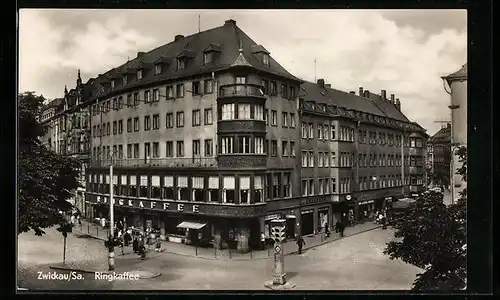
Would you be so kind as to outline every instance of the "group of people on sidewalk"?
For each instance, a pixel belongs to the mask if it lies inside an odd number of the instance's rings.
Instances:
[[[129,246],[132,241],[132,250],[140,256],[140,259],[145,259],[147,250],[151,248],[149,247],[154,244],[156,252],[162,252],[162,245],[160,236],[157,232],[153,232],[150,228],[146,228],[146,232],[142,232],[132,226],[125,230],[124,225],[120,220],[119,222],[115,223],[115,229],[113,235],[114,239],[118,240],[121,250],[121,254],[124,255],[123,248]]]

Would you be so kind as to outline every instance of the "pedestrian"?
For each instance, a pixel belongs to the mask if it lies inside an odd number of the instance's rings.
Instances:
[[[383,216],[381,221],[382,223],[382,229],[387,229],[387,223],[386,218],[387,217]]]
[[[128,230],[126,233],[125,231],[123,238],[124,242],[124,246],[129,246],[129,244],[131,240],[132,239],[130,234]]]
[[[75,216],[73,215],[71,215],[71,222],[74,226],[75,222]]]
[[[344,234],[345,226],[341,221],[339,224],[339,229],[340,237],[344,237]]]
[[[261,250],[264,250],[265,248],[265,236],[263,232],[261,232],[260,237],[260,246]]]
[[[80,217],[80,213],[79,215],[78,213],[77,218],[78,225],[82,225]]]
[[[325,223],[325,234],[327,238],[328,236],[329,238],[330,234],[328,223]]]
[[[298,252],[298,254],[302,254],[302,251],[304,245],[305,247],[305,242],[301,235],[300,234],[297,238]]]
[[[133,241],[133,252],[136,253],[138,252],[139,246],[139,242],[137,237],[135,237]]]
[[[157,252],[161,252],[161,240],[159,236],[157,236],[156,242],[156,246],[155,251]]]

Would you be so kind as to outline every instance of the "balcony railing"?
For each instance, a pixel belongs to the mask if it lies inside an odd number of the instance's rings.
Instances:
[[[146,159],[104,159],[103,160],[95,159],[91,161],[91,167],[109,167],[112,162],[115,167],[155,167],[174,168],[178,167],[187,168],[217,168],[217,160],[214,158],[152,158]]]
[[[225,85],[220,86],[219,93],[219,97],[229,97],[248,96],[265,97],[262,86],[253,84],[231,84]]]

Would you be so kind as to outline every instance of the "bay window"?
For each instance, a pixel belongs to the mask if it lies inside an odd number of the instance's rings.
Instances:
[[[177,198],[175,198],[174,187],[174,181],[173,176],[165,176],[164,179],[162,191],[162,198],[165,199],[173,200]]]
[[[222,137],[221,140],[221,145],[220,150],[221,148],[221,154],[230,154],[234,152],[233,137]]]
[[[137,184],[136,177],[135,175],[131,175],[129,178],[129,196],[133,197],[137,197],[138,196],[137,191]]]
[[[221,120],[233,120],[235,117],[235,104],[224,104],[222,105],[221,114]]]
[[[254,119],[257,120],[264,120],[264,106],[262,105],[254,105]]]
[[[255,137],[254,142],[254,153],[259,154],[264,154],[264,138],[260,137]]]
[[[235,201],[235,177],[233,176],[224,176],[223,179],[223,203],[234,203]]]
[[[249,204],[250,204],[250,177],[248,176],[241,176],[240,179],[240,203]]]
[[[190,201],[189,200],[188,182],[188,178],[185,176],[179,176],[178,179],[177,184],[178,200]]]
[[[193,201],[204,202],[205,200],[204,177],[192,177],[192,196]]]
[[[161,197],[161,191],[160,180],[160,176],[152,176],[151,179],[151,198],[160,199]]]
[[[148,196],[148,177],[143,175],[141,176],[140,177],[140,190],[139,197],[147,198]]]
[[[250,104],[238,104],[238,119],[250,119]]]
[[[238,153],[250,153],[250,137],[244,137],[240,136],[239,138],[238,136]]]
[[[257,202],[262,202],[264,201],[264,197],[263,180],[264,182],[263,176],[255,176],[254,179],[254,200],[253,198],[254,203]]]
[[[208,201],[211,202],[219,202],[219,178],[217,177],[209,177],[208,188],[209,193],[208,196]]]

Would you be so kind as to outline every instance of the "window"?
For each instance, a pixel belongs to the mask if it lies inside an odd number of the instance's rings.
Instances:
[[[239,180],[240,186],[239,185],[240,191],[240,203],[249,204],[250,204],[250,177],[248,176],[240,176]]]
[[[335,130],[336,132],[335,127],[335,126],[333,123],[330,128],[331,128],[331,137],[330,135],[331,140],[335,140]]]
[[[250,153],[250,137],[244,137],[240,136],[239,138],[238,136],[238,153]]]
[[[134,145],[134,159],[138,159],[139,157],[139,145],[140,144],[136,143]]]
[[[133,106],[132,99],[132,94],[128,94],[127,97],[127,107],[129,107]]]
[[[308,154],[308,167],[314,167],[314,152],[312,151],[311,150]]]
[[[238,104],[238,119],[250,119],[250,104]]]
[[[174,156],[173,145],[173,141],[167,141],[166,144],[166,157],[172,157]]]
[[[144,119],[144,129],[145,131],[149,131],[151,128],[151,117],[149,116],[145,116]]]
[[[127,158],[131,158],[133,157],[132,152],[132,144],[127,144]]]
[[[292,188],[291,183],[291,175],[290,173],[286,173],[285,175],[284,173],[283,184],[283,189],[284,195],[282,195],[286,198],[291,197],[291,192]]]
[[[219,202],[219,178],[217,177],[209,177],[208,184],[208,201],[211,202]]]
[[[160,95],[159,90],[160,89],[154,89],[153,92],[153,97],[152,101],[155,102],[159,102]]]
[[[178,84],[176,87],[176,94],[177,98],[183,98],[184,96],[184,84]]]
[[[151,156],[151,146],[149,142],[145,142],[147,143],[144,143],[144,157],[146,161],[146,163],[148,163]]]
[[[122,109],[124,105],[123,101],[123,97],[121,96],[119,96],[118,101],[118,109]]]
[[[265,66],[269,66],[270,65],[269,62],[269,55],[265,53],[262,56],[262,62]]]
[[[192,151],[193,157],[197,157],[201,156],[201,145],[200,140],[193,140],[192,145]]]
[[[289,122],[288,119],[288,113],[286,112],[282,112],[282,127],[288,127]]]
[[[282,141],[282,155],[283,157],[287,157],[289,155],[288,142],[289,141]]]
[[[264,120],[266,121],[266,125],[269,125],[269,114],[268,109],[264,109]]]
[[[295,87],[291,86],[289,86],[289,97],[290,99],[294,99],[296,96],[296,91]]]
[[[177,153],[177,157],[184,157],[184,142],[182,141],[177,141],[177,147],[176,151]]]
[[[118,131],[117,121],[113,121],[113,125],[111,126],[113,126],[112,131],[113,129],[113,135],[116,135]]]
[[[307,124],[303,122],[301,124],[301,134],[302,132],[301,136],[303,139],[307,139],[308,137],[308,135]]]
[[[151,198],[160,199],[161,197],[160,177],[161,176],[151,176]]]
[[[153,142],[153,156],[154,158],[158,158],[159,156],[159,143],[157,142]]]
[[[150,98],[150,91],[148,90],[144,92],[144,102],[146,103],[150,103],[151,99]]]
[[[138,132],[140,127],[139,124],[139,118],[137,117],[135,118],[134,119],[134,132]]]
[[[191,178],[192,182],[192,187],[193,201],[202,202],[206,201],[205,200],[205,194],[204,177],[200,177],[196,176],[198,177],[193,177]]]
[[[213,80],[211,79],[207,80],[205,80],[204,83],[204,92],[205,94],[209,94],[213,93]]]
[[[167,113],[166,116],[166,128],[173,128],[173,113]]]
[[[134,93],[134,106],[138,106],[139,104],[139,93]]]
[[[318,152],[318,167],[323,167],[324,163],[324,154],[322,152]]]
[[[302,163],[302,167],[308,167],[308,152],[306,151],[302,151],[302,157],[301,155]]]
[[[308,188],[309,195],[314,195],[315,192],[314,179],[309,179]]]
[[[234,148],[233,141],[233,137],[222,137],[221,140],[221,145],[220,150],[221,148],[221,154],[228,154],[233,153]]]
[[[201,94],[201,90],[200,81],[196,81],[192,82],[192,94],[195,95],[199,95]]]
[[[270,90],[270,95],[274,96],[277,95],[277,83],[275,81],[271,81]]]
[[[133,197],[137,197],[138,196],[137,191],[137,185],[136,176],[132,175],[129,178],[129,188],[128,186],[129,192],[129,196]]]
[[[126,85],[128,81],[128,76],[127,75],[123,75],[122,77],[123,85]]]
[[[188,178],[185,176],[180,176],[177,178],[178,198],[180,200],[182,200],[189,201],[190,195],[189,196],[188,183]]]
[[[204,110],[204,124],[207,125],[212,125],[213,123],[213,110],[210,108]]]
[[[166,89],[166,98],[168,99],[172,99],[174,98],[173,93],[173,86],[167,86]]]
[[[333,167],[337,166],[336,158],[336,154],[335,152],[331,152],[331,160],[330,165]]]
[[[112,108],[113,110],[117,110],[118,108],[118,103],[117,98],[114,98],[112,104]]]
[[[193,110],[192,113],[192,126],[200,126],[201,120],[201,114],[200,110]]]
[[[281,197],[280,193],[281,181],[281,175],[279,174],[274,174],[272,177],[272,192],[273,198],[279,198]]]
[[[177,61],[177,70],[184,70],[185,68],[185,62],[184,58],[178,58]]]
[[[140,80],[142,79],[143,75],[143,71],[144,70],[141,69],[137,70],[137,79]]]
[[[255,137],[254,149],[254,153],[259,154],[264,154],[264,138],[260,137]]]
[[[321,124],[317,124],[317,134],[318,140],[322,140],[323,138],[323,129]]]
[[[235,118],[234,112],[235,108],[235,104],[223,104],[222,106],[222,110],[221,119],[224,120],[231,120]]]
[[[114,89],[116,85],[116,83],[114,79],[112,80],[111,81],[111,88]]]
[[[295,115],[294,113],[290,113],[290,126],[291,128],[295,128]]]
[[[176,115],[176,127],[183,127],[184,125],[184,112],[177,112]]]
[[[265,80],[263,79],[261,84],[263,88],[263,93],[266,95],[270,94],[269,93],[269,84],[268,80]]]
[[[160,64],[156,64],[155,67],[155,75],[158,75],[162,73],[162,65]]]
[[[204,53],[203,60],[205,65],[206,64],[212,63],[213,59],[213,53],[211,52],[207,52],[209,53]]]
[[[205,157],[212,157],[213,155],[213,140],[211,139],[206,139],[204,143],[205,151]]]
[[[320,178],[318,180],[318,194],[322,195],[324,191],[324,180]]]
[[[295,143],[294,141],[290,141],[290,155],[291,157],[295,157],[296,156]]]
[[[288,96],[288,86],[286,84],[282,84],[281,87],[281,97],[283,98],[287,98]]]
[[[273,126],[277,126],[277,112],[276,110],[272,110],[271,113],[271,125]]]
[[[272,140],[271,143],[271,156],[277,156],[278,149],[277,142],[276,140]]]
[[[153,116],[153,130],[155,130],[159,129],[160,125],[160,118],[158,114],[154,115]]]
[[[264,180],[262,176],[255,176],[254,179],[254,194],[253,199],[254,203],[257,202],[263,202],[264,200],[264,193],[263,184]]]
[[[175,200],[176,198],[176,196],[174,190],[174,181],[173,176],[165,176],[164,179],[162,190],[162,198],[164,199]]]
[[[234,203],[235,201],[235,178],[232,176],[224,176],[223,179],[223,203]]]

